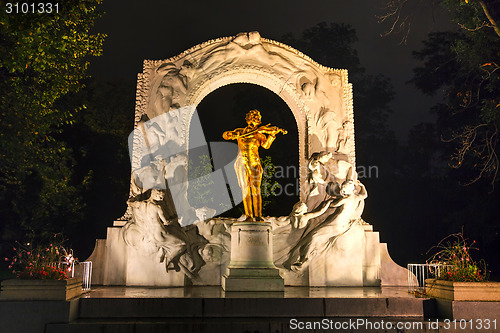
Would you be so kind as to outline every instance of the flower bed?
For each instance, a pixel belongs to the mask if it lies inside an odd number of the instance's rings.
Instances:
[[[76,258],[74,258],[72,250],[66,250],[63,246],[64,241],[60,234],[56,234],[46,243],[49,245],[39,245],[35,247],[31,241],[24,244],[18,242],[13,249],[15,254],[11,259],[5,258],[6,261],[10,261],[9,267],[16,276],[20,279],[49,280],[62,280],[68,278],[67,273],[72,272]]]
[[[442,269],[435,271],[435,279],[425,279],[425,295],[432,297],[441,298],[454,301],[500,301],[500,283],[496,282],[488,282],[489,275],[484,261],[475,262],[471,257],[470,252],[475,241],[469,246],[462,233],[458,233],[450,236],[442,240],[436,248],[438,249],[437,253],[432,256],[430,263],[439,264],[447,269]]]
[[[1,289],[0,299],[5,300],[69,300],[82,294],[82,281],[78,278],[68,278],[67,273],[72,273],[74,266],[75,259],[71,250],[67,251],[62,245],[64,241],[60,234],[56,234],[44,245],[33,246],[33,242],[29,242],[22,244],[18,242],[13,248],[15,255],[11,258],[5,258],[5,260],[10,262],[9,267],[18,279],[3,280],[1,284]]]

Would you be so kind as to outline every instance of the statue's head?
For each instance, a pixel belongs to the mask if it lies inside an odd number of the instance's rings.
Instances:
[[[356,188],[356,186],[353,180],[349,179],[342,183],[341,187],[340,194],[345,197],[349,196],[353,194]]]
[[[248,125],[250,125],[257,126],[261,124],[261,116],[259,111],[257,110],[250,110],[246,115],[246,121]]]
[[[164,192],[162,190],[158,189],[152,189],[151,192],[151,199],[155,201],[162,201],[164,198]]]

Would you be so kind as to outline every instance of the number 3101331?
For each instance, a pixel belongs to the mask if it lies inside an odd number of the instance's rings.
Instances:
[[[36,13],[40,14],[44,14],[59,13],[59,3],[18,3],[20,2],[13,3],[7,2],[5,10],[7,14],[36,14]]]

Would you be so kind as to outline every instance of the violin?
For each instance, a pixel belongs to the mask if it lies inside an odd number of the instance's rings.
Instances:
[[[280,133],[287,134],[287,131],[283,129],[276,126],[270,126],[270,124],[266,124],[268,125],[261,126],[257,129],[261,132],[268,134],[276,134]]]
[[[237,136],[237,138],[240,138],[248,136],[257,132],[262,133],[270,134],[271,135],[275,135],[279,133],[287,134],[287,131],[283,129],[276,126],[272,126],[269,124],[261,126],[251,131]]]

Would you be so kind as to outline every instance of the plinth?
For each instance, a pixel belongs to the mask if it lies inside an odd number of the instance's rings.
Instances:
[[[231,228],[231,260],[222,279],[222,288],[226,291],[284,291],[284,281],[274,264],[273,259],[273,248],[272,241],[273,237],[271,224],[267,222],[235,222]]]

